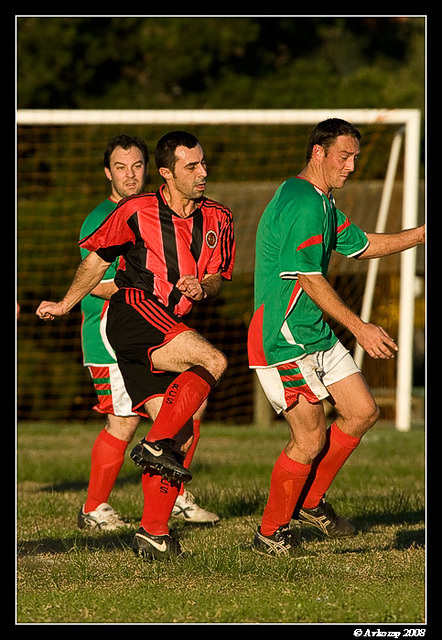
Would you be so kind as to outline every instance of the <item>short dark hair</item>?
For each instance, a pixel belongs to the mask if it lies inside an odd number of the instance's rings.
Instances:
[[[314,146],[318,145],[322,146],[327,154],[328,150],[334,143],[337,137],[343,135],[353,137],[360,141],[361,137],[361,134],[355,126],[344,120],[336,118],[331,118],[317,124],[311,132],[308,140],[306,152],[306,161],[309,162],[312,156]]]
[[[123,134],[121,134],[110,139],[107,144],[104,154],[104,167],[110,169],[110,157],[113,151],[118,147],[122,147],[123,149],[128,150],[133,147],[137,147],[142,153],[146,167],[147,167],[149,160],[148,148],[144,140],[138,137],[133,137]]]
[[[155,160],[158,171],[161,168],[167,168],[173,172],[176,164],[176,157],[175,152],[178,146],[183,146],[189,149],[193,149],[200,144],[199,140],[192,134],[185,131],[176,130],[168,133],[161,137],[156,146],[155,151]]]

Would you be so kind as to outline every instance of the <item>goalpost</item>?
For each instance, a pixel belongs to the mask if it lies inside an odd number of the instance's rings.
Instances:
[[[255,128],[277,126],[313,125],[322,120],[332,117],[338,117],[359,125],[369,126],[386,125],[394,127],[394,132],[387,169],[383,180],[382,195],[376,223],[376,231],[380,232],[384,230],[392,199],[400,155],[403,147],[403,174],[401,228],[415,227],[418,221],[419,159],[420,137],[420,110],[357,109],[321,110],[143,110],[111,110],[17,110],[17,129],[24,138],[27,127],[90,127],[91,132],[103,126],[133,127],[144,126],[159,126],[171,128],[212,126],[216,129],[241,126]],[[398,429],[404,431],[409,430],[411,423],[412,377],[413,365],[413,338],[415,293],[416,249],[411,249],[400,255],[400,280],[397,369],[396,382],[396,410],[395,421]],[[372,260],[368,269],[361,316],[367,322],[371,316],[378,269],[378,260]],[[354,353],[356,361],[362,366],[363,352],[357,346]],[[223,153],[224,143],[221,138],[214,147],[217,153]],[[236,170],[240,173],[248,168],[236,160]],[[254,238],[248,237],[249,247],[244,250],[250,252]],[[20,194],[20,163],[18,163],[18,191]],[[244,215],[243,224],[253,229],[253,224],[247,222]],[[31,155],[35,147],[31,143],[27,155]],[[353,212],[344,209],[351,219]],[[257,179],[255,189],[262,187]],[[99,169],[99,158],[97,158],[97,172]],[[39,184],[34,184],[33,189],[37,189]],[[255,419],[260,420],[255,410]],[[243,163],[247,164],[247,154]],[[27,181],[32,181],[28,174]]]

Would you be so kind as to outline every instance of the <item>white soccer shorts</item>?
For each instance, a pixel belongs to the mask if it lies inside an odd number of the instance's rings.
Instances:
[[[99,402],[93,407],[97,412],[105,414],[111,414],[120,417],[136,416],[137,414],[132,411],[132,402],[128,394],[123,380],[122,375],[117,363],[106,365],[89,365],[89,370],[92,378]]]
[[[300,394],[305,396],[312,403],[318,402],[326,398],[329,394],[327,387],[332,384],[360,371],[349,351],[338,341],[331,349],[302,356],[293,361],[267,368],[257,368],[256,373],[265,394],[273,408],[278,414],[291,408],[297,401]]]

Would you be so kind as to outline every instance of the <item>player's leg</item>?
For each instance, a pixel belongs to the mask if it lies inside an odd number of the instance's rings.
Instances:
[[[297,503],[311,470],[312,462],[321,450],[325,440],[326,424],[323,406],[300,374],[295,362],[281,368],[276,367],[257,372],[262,386],[270,402],[277,412],[282,410],[289,428],[289,441],[277,460],[272,473],[268,501],[264,510],[261,524],[255,536],[254,546],[258,551],[275,555],[289,555],[295,549],[296,544],[288,526]]]
[[[146,467],[142,476],[142,485],[144,501],[143,511],[140,526],[134,537],[133,548],[136,553],[148,557],[158,558],[172,554],[176,555],[180,550],[177,540],[173,540],[170,535],[168,522],[176,507],[177,515],[187,522],[217,522],[219,517],[199,507],[191,495],[186,492],[179,496],[182,483],[170,480]],[[172,454],[188,469],[194,450],[193,446],[195,425],[195,418],[202,418],[203,409],[188,421],[175,437]],[[150,416],[155,419],[162,408],[162,398],[157,396],[146,402],[145,406]],[[186,457],[192,452],[189,459]]]
[[[178,554],[180,550],[179,543],[171,537],[168,524],[175,503],[178,497],[181,486],[181,482],[170,480],[147,466],[142,473],[142,486],[144,502],[140,526],[135,534],[132,546],[135,553],[146,558],[160,558]],[[186,452],[192,444],[193,421],[190,420],[178,434],[174,442],[172,454],[182,463]],[[156,396],[145,403],[146,409],[154,421],[161,409],[163,397]]]
[[[355,373],[350,376],[329,386],[330,400],[338,414],[336,421],[332,424],[328,432],[327,445],[315,461],[314,470],[314,479],[309,490],[304,499],[303,506],[307,508],[312,508],[316,507],[330,486],[336,475],[351,454],[359,444],[362,437],[378,418],[378,407],[361,373]]]
[[[312,404],[303,396],[299,396],[299,399],[294,407],[284,413],[289,429],[290,440],[278,458],[272,472],[268,502],[264,510],[261,525],[261,533],[266,536],[272,536],[279,527],[288,525],[297,502],[310,472],[313,461],[322,448],[325,440],[326,423],[323,408],[320,403]]]
[[[140,416],[138,415],[121,417],[122,416],[108,415],[108,421],[105,428],[110,435],[119,440],[126,442],[128,446],[133,439],[140,421]]]
[[[327,432],[327,440],[323,450],[314,462],[311,473],[301,497],[296,515],[301,520],[306,521],[320,529],[328,536],[337,537],[352,535],[356,533],[355,527],[344,519],[336,515],[330,505],[324,501],[324,497],[337,474],[359,444],[362,437],[370,427],[375,424],[379,414],[377,405],[361,373],[355,372],[349,376],[329,385],[330,401],[336,409],[338,416]]]
[[[182,428],[194,415],[200,408],[207,398],[211,390],[217,383],[227,367],[227,360],[223,353],[217,349],[194,330],[183,330],[165,344],[155,349],[150,356],[152,364],[155,369],[179,373],[164,393],[164,398],[157,416],[145,440],[151,443],[165,439],[173,439]]]
[[[205,368],[218,383],[227,368],[227,360],[224,354],[215,347],[195,330],[181,330],[169,341],[152,351],[151,356],[152,363],[156,369],[177,372],[183,372],[193,366],[197,365]]]
[[[190,468],[200,437],[201,433],[200,429],[202,420],[207,406],[207,399],[194,415],[193,418],[193,436],[192,440],[187,449],[185,453],[184,463],[183,463],[186,468]],[[184,491],[184,485],[179,493],[182,495]]]
[[[156,394],[164,396],[164,403],[145,440],[151,442],[173,438],[200,407],[206,399],[212,387],[216,385],[227,367],[226,356],[195,331],[190,329],[165,307],[147,295],[132,295],[131,291],[125,292],[120,290],[111,298],[106,330],[108,338],[116,353],[135,412],[139,412],[145,402]],[[170,374],[170,387],[154,392],[153,387],[161,376],[161,372]]]
[[[296,551],[297,544],[289,527],[289,523],[311,469],[311,462],[321,448],[325,435],[325,422],[324,413],[321,405],[309,403],[304,397],[300,396],[297,405],[289,411],[285,412],[285,417],[289,426],[290,441],[278,458],[272,472],[268,501],[263,513],[261,525],[255,535],[253,543],[255,549],[263,553],[274,555],[289,555]]]
[[[193,494],[186,489],[186,485],[182,483],[179,493],[172,510],[171,517],[186,523],[197,524],[216,524],[221,519],[218,515],[199,505]],[[204,402],[202,406],[195,414],[192,421],[193,425],[193,436],[182,448],[184,455],[183,466],[189,470],[200,438],[200,427],[206,408],[207,402]],[[183,430],[178,434],[181,436]],[[175,438],[176,442],[179,439]]]
[[[113,529],[124,524],[108,502],[109,497],[124,461],[125,452],[137,428],[139,421],[139,417],[124,417],[108,416],[108,423],[97,436],[91,451],[91,462],[87,498],[78,515],[78,527],[83,528],[89,526],[105,529]],[[112,424],[112,434],[109,428]]]
[[[131,397],[134,411],[155,418],[149,433],[131,451],[132,460],[144,469],[161,475],[170,481],[185,482],[191,480],[191,474],[178,457],[174,441],[183,427],[187,424],[206,399],[211,389],[218,381],[227,365],[225,356],[197,333],[186,326],[163,305],[146,295],[129,291],[125,292],[120,290],[111,299],[106,330],[110,342],[115,351],[129,393]],[[151,401],[161,396],[161,406],[159,411],[152,413]]]
[[[91,450],[91,465],[88,486],[87,498],[78,515],[78,524],[79,528],[90,527],[108,529],[112,529],[125,524],[108,504],[108,499],[124,460],[125,452],[136,431],[140,420],[139,416],[131,412],[131,403],[124,386],[120,372],[116,364],[112,364],[107,367],[90,368],[97,392],[99,401],[95,409],[101,413],[108,415],[106,425],[98,435]]]

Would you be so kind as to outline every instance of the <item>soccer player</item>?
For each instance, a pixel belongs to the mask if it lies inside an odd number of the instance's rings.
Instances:
[[[64,315],[100,282],[108,267],[119,256],[123,256],[114,280],[119,290],[110,299],[107,324],[107,337],[114,350],[135,413],[150,416],[154,421],[150,430],[131,452],[132,459],[144,469],[142,481],[144,504],[141,525],[134,537],[133,548],[136,553],[148,557],[163,557],[181,552],[178,541],[173,540],[168,528],[168,521],[182,482],[190,481],[191,473],[183,464],[183,457],[191,445],[193,428],[192,417],[221,378],[227,366],[226,356],[198,333],[185,325],[181,320],[195,304],[219,294],[223,280],[231,280],[235,251],[232,215],[227,207],[204,197],[207,173],[203,149],[194,135],[177,130],[163,136],[157,144],[155,152],[156,165],[165,183],[157,191],[124,199],[98,228],[79,243],[90,252],[77,269],[73,282],[60,303],[43,301],[35,313],[45,321]]]
[[[79,528],[97,528],[111,530],[126,525],[107,501],[124,460],[124,454],[139,424],[140,417],[131,411],[131,406],[114,353],[105,335],[106,320],[110,297],[117,290],[114,281],[119,258],[108,267],[101,282],[81,301],[82,322],[81,333],[84,366],[88,367],[98,398],[98,403],[93,409],[106,416],[106,424],[95,440],[91,454],[91,464],[87,497],[79,512],[77,520]],[[120,200],[143,190],[148,170],[148,149],[143,140],[122,135],[109,140],[104,155],[104,172],[110,183],[110,195],[89,214],[81,226],[80,239],[92,232],[113,211]],[[82,259],[90,252],[80,248]]]
[[[107,501],[123,463],[125,452],[135,433],[141,417],[131,410],[131,402],[126,390],[116,359],[115,353],[106,336],[107,312],[111,295],[118,290],[114,282],[119,258],[109,266],[101,282],[81,301],[82,323],[81,331],[84,366],[88,366],[98,398],[98,403],[93,409],[106,416],[106,424],[96,439],[91,452],[91,463],[87,499],[80,509],[77,520],[79,528],[96,528],[111,530],[126,525]],[[89,214],[81,227],[80,238],[84,238],[96,229],[124,198],[141,193],[144,187],[148,169],[149,156],[147,146],[141,138],[120,135],[109,140],[104,153],[104,172],[110,184],[110,195]],[[183,485],[171,515],[188,522],[213,523],[219,520],[218,516],[200,507]],[[189,466],[198,441],[201,413],[194,418],[194,441],[191,449],[186,456],[185,465]],[[90,252],[80,247],[82,259]]]
[[[283,413],[289,428],[289,442],[279,456],[272,471],[268,501],[253,542],[257,551],[278,555],[295,553],[296,542],[288,526],[292,517],[316,527],[329,537],[351,536],[356,533],[355,526],[336,513],[324,497],[334,478],[367,431],[378,420],[379,410],[365,380],[350,354],[339,341],[323,318],[324,312],[351,332],[370,357],[381,359],[392,358],[397,350],[394,340],[378,325],[363,322],[343,301],[325,278],[332,250],[359,260],[381,257],[405,250],[425,242],[424,226],[391,234],[364,233],[336,208],[331,191],[343,186],[354,169],[360,146],[360,133],[351,123],[338,119],[330,119],[316,125],[310,135],[307,147],[306,165],[298,176],[290,178],[281,185],[264,211],[257,230],[255,276],[255,308],[248,335],[249,365],[255,369],[266,396],[277,413]],[[327,399],[335,408],[338,419],[327,429],[322,399]]]

